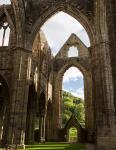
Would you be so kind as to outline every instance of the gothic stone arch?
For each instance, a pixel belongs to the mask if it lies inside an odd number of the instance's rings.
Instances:
[[[53,127],[54,127],[56,131],[61,128],[62,122],[61,123],[62,117],[62,110],[60,109],[61,107],[61,100],[62,84],[63,76],[66,70],[67,70],[71,67],[74,66],[80,69],[84,76],[84,85],[85,103],[85,107],[86,125],[86,129],[87,129],[89,134],[87,135],[89,136],[90,133],[91,135],[94,129],[94,112],[92,94],[92,79],[91,72],[87,67],[82,64],[83,61],[77,61],[77,58],[68,58],[63,61],[64,60],[60,60],[60,67],[53,67],[59,69],[57,70],[58,71],[54,70],[54,88],[53,92],[54,97],[53,104],[53,108],[55,107],[53,114],[54,115],[53,118],[55,119]],[[53,135],[55,136],[54,139],[57,138],[55,139],[59,138],[57,136],[59,135]],[[55,65],[57,64],[55,61]],[[57,108],[54,106],[58,106]],[[90,139],[91,141],[91,136]]]
[[[34,23],[32,27],[32,31],[30,36],[29,38],[29,42],[27,43],[29,50],[31,47],[31,45],[29,44],[33,43],[34,40],[37,33],[40,29],[43,24],[52,16],[58,12],[61,11],[65,12],[73,17],[79,21],[83,26],[87,32],[89,36],[91,44],[92,45],[94,45],[95,40],[94,33],[95,35],[95,31],[91,21],[87,18],[87,16],[82,13],[81,10],[79,10],[76,6],[76,8],[71,5],[72,4],[61,2],[52,2],[52,5],[48,6],[49,8],[50,9],[46,9],[46,7],[42,9],[42,12],[40,12],[40,17],[36,18]]]
[[[78,142],[85,142],[86,138],[86,134],[84,127],[83,129],[79,122],[75,116],[75,115],[72,114],[72,115],[66,124],[64,128],[64,138],[66,138],[66,141],[69,142],[69,129],[73,127],[77,129],[77,132]],[[85,131],[85,134],[82,133],[84,133]]]

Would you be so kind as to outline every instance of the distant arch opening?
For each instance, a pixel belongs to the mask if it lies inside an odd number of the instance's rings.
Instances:
[[[10,32],[10,30],[8,22],[4,22],[1,27],[0,30],[0,46],[8,46],[9,42]]]
[[[78,132],[77,128],[73,127],[71,127],[68,131],[68,141],[71,143],[77,143],[78,141]]]

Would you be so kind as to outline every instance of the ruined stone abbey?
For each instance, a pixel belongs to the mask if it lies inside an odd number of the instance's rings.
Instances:
[[[11,4],[7,5],[0,5],[0,28],[3,28],[5,34],[6,27],[10,28],[9,46],[4,46],[4,35],[0,49],[0,144],[4,147],[8,147],[20,149],[24,148],[26,144],[32,144],[36,141],[40,142],[51,141],[65,141],[65,136],[67,133],[68,125],[66,129],[62,129],[62,112],[61,108],[62,102],[62,80],[65,71],[72,66],[79,68],[83,74],[84,78],[85,110],[85,128],[83,128],[78,124],[72,124],[77,127],[79,131],[79,138],[80,142],[90,143],[94,143],[95,147],[95,150],[116,150],[116,1],[114,0],[11,0]],[[50,17],[59,12],[60,10],[70,15],[80,22],[85,29],[90,39],[90,48],[86,47],[82,41],[73,33],[59,51],[55,57],[53,56],[44,34],[41,30],[41,27]],[[68,57],[68,50],[70,46],[76,46],[78,49],[78,57]],[[35,120],[40,120],[38,125],[39,131],[35,131]]]

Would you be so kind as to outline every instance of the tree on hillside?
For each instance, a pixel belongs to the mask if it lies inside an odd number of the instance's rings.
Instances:
[[[72,114],[76,114],[75,115],[80,123],[81,124],[85,124],[85,113],[84,106],[84,102],[81,98],[73,96],[71,93],[64,91],[63,92],[62,96],[63,94],[62,98],[63,97],[62,101],[63,99],[63,114],[62,123],[64,127],[65,125],[71,116]]]

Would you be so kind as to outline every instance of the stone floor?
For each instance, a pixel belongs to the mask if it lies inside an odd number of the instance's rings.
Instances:
[[[86,146],[85,150],[95,150],[95,145],[93,144],[86,144]]]

